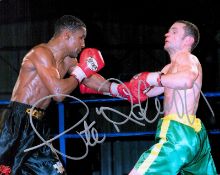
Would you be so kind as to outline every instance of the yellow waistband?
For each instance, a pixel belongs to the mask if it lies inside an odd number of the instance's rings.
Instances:
[[[173,114],[169,114],[162,118],[164,120],[171,120],[176,121],[180,123],[184,124],[193,128],[194,128],[195,131],[198,132],[201,130],[201,123],[200,119],[196,118],[196,116],[194,115],[186,115],[188,114],[181,115]]]

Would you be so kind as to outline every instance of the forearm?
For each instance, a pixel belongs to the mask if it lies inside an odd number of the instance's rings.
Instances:
[[[97,91],[105,92],[109,92],[109,90],[111,83],[104,78],[100,76],[97,76],[97,74],[94,75],[88,78],[85,78],[82,83],[86,86]]]
[[[164,87],[153,87],[145,94],[149,97],[154,97],[160,95],[164,93]]]
[[[173,89],[188,89],[192,88],[194,82],[196,78],[196,75],[194,73],[182,71],[183,72],[171,73],[165,74],[161,76],[161,83],[163,87],[165,87]]]
[[[51,93],[52,95],[56,95],[52,98],[56,101],[61,101],[66,97],[64,96],[60,96],[60,94],[67,94],[67,95],[71,93],[78,85],[78,81],[77,80],[74,76],[70,76],[69,78],[63,79],[56,81],[55,81],[52,83],[50,83],[54,85],[53,86]]]

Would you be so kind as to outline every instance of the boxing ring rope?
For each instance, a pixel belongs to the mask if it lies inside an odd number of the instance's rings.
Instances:
[[[111,132],[105,133],[99,133],[99,137],[113,138],[118,137],[123,137],[146,136],[150,136],[155,135],[156,132],[154,131],[148,131],[146,132],[119,132],[121,133],[116,132],[110,133]],[[58,111],[59,129],[59,133],[63,133],[65,130],[65,114],[64,103],[60,102],[56,104],[58,104]],[[64,154],[66,154],[66,139],[72,138],[70,139],[77,139],[82,137],[78,134],[65,134],[60,137],[59,138],[60,153],[61,152]],[[125,100],[117,98],[104,98],[96,99],[98,98],[94,99],[89,99],[81,100],[85,103],[93,103],[112,102],[125,101]],[[205,98],[206,97],[220,97],[220,92],[208,92],[204,93]],[[215,129],[207,131],[208,133],[209,134],[216,135],[214,134],[219,135],[220,133],[220,128],[216,129]],[[5,105],[9,104],[10,101],[6,100],[0,100],[0,105]],[[75,105],[74,104],[80,103],[81,102],[77,101],[74,100],[68,103]],[[66,163],[66,157],[63,157],[64,162]],[[160,96],[159,99],[162,99],[163,97],[164,96]]]

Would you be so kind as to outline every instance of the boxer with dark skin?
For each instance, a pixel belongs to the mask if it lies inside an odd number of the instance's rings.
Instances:
[[[46,145],[32,151],[24,152],[24,150],[31,147],[42,143],[31,126],[29,120],[29,116],[31,116],[37,130],[42,137],[46,140],[50,140],[50,134],[45,122],[45,112],[51,101],[50,95],[52,95],[53,100],[59,102],[63,100],[65,96],[60,94],[68,95],[80,84],[97,91],[106,92],[113,96],[128,98],[123,90],[124,86],[116,83],[107,82],[105,78],[96,73],[103,68],[105,64],[100,51],[94,48],[85,48],[85,39],[87,34],[86,25],[79,19],[70,15],[64,15],[56,21],[54,35],[48,42],[40,44],[34,47],[27,53],[23,59],[18,78],[14,87],[9,106],[2,117],[0,125],[0,174],[5,172],[5,175],[24,175],[28,174],[37,175],[49,174],[51,175],[66,174],[65,170],[57,155]],[[70,77],[64,78],[67,73]],[[80,53],[80,59],[76,59]]]
[[[104,67],[104,61],[101,54],[97,49],[89,48],[85,49],[85,40],[87,33],[85,24],[79,19],[70,15],[65,15],[56,21],[54,34],[48,43],[42,43],[32,48],[25,56],[22,63],[19,75],[13,90],[10,104],[4,114],[0,130],[0,174],[4,173],[6,175],[24,175],[28,174],[37,175],[55,175],[66,174],[66,173],[57,155],[46,145],[32,151],[24,152],[24,150],[42,143],[35,133],[30,124],[29,117],[32,108],[33,106],[33,113],[31,114],[35,126],[40,135],[46,140],[49,140],[50,134],[45,122],[45,110],[49,105],[52,99],[48,98],[35,105],[41,99],[50,95],[56,95],[52,98],[58,102],[63,100],[65,97],[58,94],[69,94],[85,79],[90,77]],[[97,80],[92,86],[93,88],[97,88],[96,85],[101,86]],[[87,61],[90,57],[91,70]],[[109,91],[109,83],[106,86],[106,91]],[[65,78],[63,77],[69,72],[69,77]],[[81,53],[79,61],[76,59]]]
[[[14,88],[12,96],[10,101],[15,101],[27,104],[32,105],[44,97],[52,94],[57,96],[53,97],[57,101],[62,101],[64,97],[57,95],[60,94],[69,94],[78,86],[78,82],[76,78],[71,77],[63,79],[68,70],[73,66],[77,64],[76,58],[81,49],[85,47],[84,39],[86,35],[86,31],[83,27],[82,29],[74,33],[74,38],[79,41],[73,41],[70,39],[66,39],[73,37],[71,32],[67,30],[61,33],[59,37],[55,37],[50,40],[47,44],[42,44],[35,47],[26,55],[22,63],[19,76]],[[46,99],[37,105],[38,108],[46,109],[50,102],[50,99]],[[74,47],[68,47],[72,45]]]

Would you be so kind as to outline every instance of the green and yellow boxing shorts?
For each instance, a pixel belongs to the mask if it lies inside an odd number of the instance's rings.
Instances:
[[[192,175],[190,174],[199,175],[216,175],[217,173],[213,159],[210,151],[211,151],[210,145],[207,133],[205,128],[201,121],[195,116],[191,115],[187,115],[179,116],[176,114],[171,114],[160,119],[157,126],[157,130],[155,138],[156,142],[151,148],[143,153],[137,162],[132,170],[128,175],[176,175],[179,173],[183,175]]]

